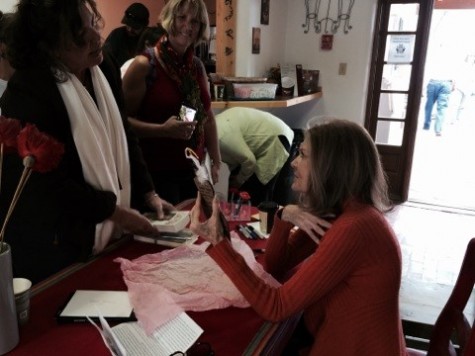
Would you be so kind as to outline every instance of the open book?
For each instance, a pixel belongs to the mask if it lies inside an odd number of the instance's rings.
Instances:
[[[135,322],[122,323],[111,328],[105,319],[101,315],[100,320],[101,327],[91,320],[90,321],[99,331],[106,345],[114,356],[168,356],[178,351],[185,352],[192,346],[203,332],[200,326],[193,321],[184,311],[176,317],[155,330],[152,335],[147,336],[142,328]]]
[[[195,176],[194,181],[197,188],[200,193],[201,197],[201,203],[202,209],[204,213],[207,218],[211,217],[212,213],[212,206],[215,193],[211,176],[205,164],[201,164],[197,155],[192,149],[187,147],[185,150],[186,157],[192,161],[194,166],[195,172]],[[220,226],[222,235],[230,240],[230,234],[227,220],[222,212],[219,213]]]

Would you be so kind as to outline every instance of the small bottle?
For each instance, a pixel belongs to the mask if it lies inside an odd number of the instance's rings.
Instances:
[[[239,198],[240,204],[238,216],[237,220],[244,221],[250,221],[251,219],[251,198],[249,193],[245,191],[243,191],[239,193]]]

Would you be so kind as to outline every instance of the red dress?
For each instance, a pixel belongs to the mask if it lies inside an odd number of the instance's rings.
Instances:
[[[184,98],[177,83],[166,73],[164,69],[156,60],[150,52],[143,53],[148,57],[151,62],[151,78],[148,82],[147,90],[142,102],[137,118],[145,122],[158,123],[163,123],[171,117],[178,115],[180,107],[184,100]],[[190,146],[190,142],[184,140],[159,137],[161,138],[142,138],[140,142],[145,159],[151,172],[158,172],[166,174],[165,171],[187,170],[191,170],[191,166],[189,160],[185,158],[184,151],[186,147]],[[194,58],[197,69],[196,77],[200,88],[201,98],[205,112],[210,111],[211,103],[207,78],[204,68],[198,58]],[[204,154],[204,136],[202,133],[198,139],[198,144],[195,151],[202,159]],[[198,127],[194,131],[199,132]]]

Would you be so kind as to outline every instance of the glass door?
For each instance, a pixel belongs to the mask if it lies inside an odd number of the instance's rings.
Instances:
[[[407,199],[415,137],[423,78],[423,74],[431,12],[433,5],[431,1],[407,1],[379,0],[373,48],[372,61],[366,119],[366,126],[377,144],[388,179],[390,187],[391,198],[396,201],[403,201]]]

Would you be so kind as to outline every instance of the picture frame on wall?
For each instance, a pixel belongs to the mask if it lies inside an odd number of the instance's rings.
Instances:
[[[333,35],[331,34],[325,34],[321,36],[321,49],[324,50],[331,50],[333,46]]]
[[[269,14],[270,0],[261,0],[261,6],[260,23],[264,25],[268,25],[269,23]]]
[[[261,29],[257,27],[253,27],[252,30],[252,54],[259,54],[260,52],[260,45]]]

